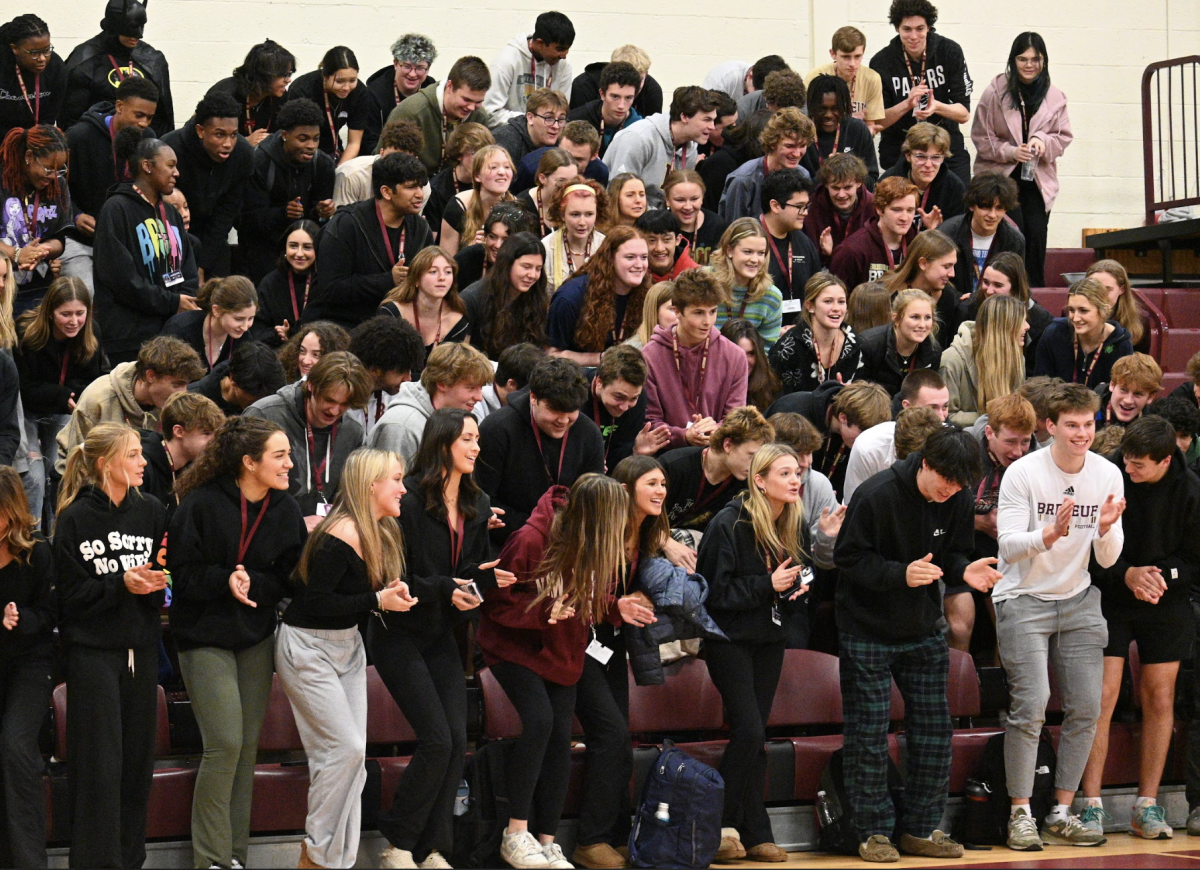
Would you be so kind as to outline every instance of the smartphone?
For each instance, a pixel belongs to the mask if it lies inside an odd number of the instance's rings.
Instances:
[[[475,598],[478,602],[482,603],[483,597],[477,585],[474,581],[472,581],[458,588]]]
[[[783,592],[779,594],[781,600],[788,600],[799,591],[810,586],[813,580],[814,575],[811,567],[805,566],[803,570],[798,574],[793,585]]]

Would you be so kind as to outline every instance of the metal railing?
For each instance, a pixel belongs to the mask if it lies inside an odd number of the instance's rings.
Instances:
[[[1200,110],[1198,106],[1200,79],[1200,54],[1152,63],[1144,71],[1141,85],[1146,223],[1154,224],[1156,211],[1200,204]]]

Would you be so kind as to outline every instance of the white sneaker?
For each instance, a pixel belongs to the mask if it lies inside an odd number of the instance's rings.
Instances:
[[[555,842],[551,842],[543,845],[543,853],[548,863],[548,867],[554,870],[574,870],[574,865],[565,859],[565,856],[560,846]]]
[[[422,861],[418,865],[419,868],[424,868],[424,870],[452,870],[452,865],[435,849]]]
[[[244,865],[236,858],[231,859],[231,870],[245,870]]]
[[[506,830],[502,837],[500,852],[504,861],[517,870],[540,870],[551,866],[549,861],[541,845],[534,836],[527,831],[510,832]]]
[[[391,845],[381,853],[380,866],[386,870],[415,870],[418,866],[411,852]]]

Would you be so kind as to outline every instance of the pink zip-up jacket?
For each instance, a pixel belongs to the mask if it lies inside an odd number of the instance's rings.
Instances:
[[[971,137],[977,151],[973,174],[989,171],[1010,175],[1016,164],[1013,154],[1022,142],[1021,109],[1011,107],[1007,94],[1007,78],[1004,73],[994,78],[984,91],[977,105],[973,121]],[[1041,105],[1029,121],[1030,137],[1039,138],[1045,145],[1045,153],[1037,163],[1035,178],[1044,200],[1047,213],[1051,210],[1059,190],[1059,184],[1056,163],[1073,139],[1068,113],[1066,95],[1052,84]]]

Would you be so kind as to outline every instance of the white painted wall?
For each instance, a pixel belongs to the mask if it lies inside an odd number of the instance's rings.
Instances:
[[[571,59],[577,70],[592,61],[606,60],[613,46],[631,42],[648,50],[668,103],[674,86],[700,83],[708,68],[729,57],[755,58],[770,53],[782,54],[801,73],[826,59],[830,35],[839,25],[854,24],[868,36],[867,58],[895,34],[886,22],[888,0],[796,0],[788,3],[668,2],[552,0],[507,0],[474,4],[460,0],[418,5],[394,0],[309,2],[265,0],[151,0],[146,38],[169,56],[178,117],[181,121],[210,84],[229,74],[252,44],[269,36],[294,52],[301,71],[314,68],[327,48],[344,43],[355,51],[366,75],[389,62],[388,46],[396,36],[411,31],[428,34],[441,52],[432,72],[440,79],[457,56],[476,53],[489,63],[503,44],[515,34],[531,31],[537,13],[555,7],[571,16],[578,35]],[[1047,41],[1053,81],[1068,94],[1075,141],[1059,164],[1063,188],[1050,224],[1050,246],[1079,247],[1082,228],[1140,226],[1143,211],[1140,94],[1141,72],[1151,62],[1195,52],[1200,48],[1200,0],[941,0],[938,31],[962,44],[978,94],[1003,67],[1012,38],[1024,29],[1038,30]],[[42,13],[50,25],[54,44],[64,57],[75,44],[97,32],[104,0],[58,0]],[[727,17],[733,7],[746,17]]]

